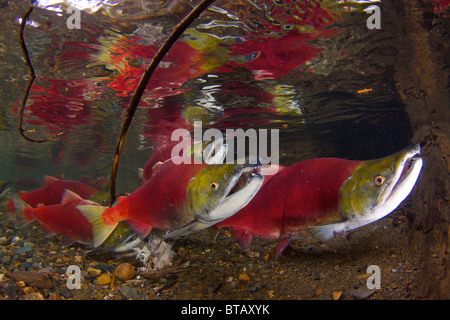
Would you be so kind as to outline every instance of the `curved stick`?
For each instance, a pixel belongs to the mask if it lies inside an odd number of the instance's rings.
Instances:
[[[24,130],[22,126],[23,124],[23,118],[25,107],[28,97],[30,91],[33,83],[36,77],[28,52],[25,42],[24,37],[24,29],[29,16],[33,9],[32,5],[23,16],[20,24],[19,35],[20,44],[22,49],[25,61],[29,72],[30,78],[26,87],[24,95],[22,99],[19,114],[18,129],[21,136],[27,140],[33,142],[37,142],[39,143],[49,141],[63,134],[63,132],[58,133],[57,135],[46,139],[34,139],[25,135],[25,132],[34,132],[34,130]]]
[[[120,156],[126,135],[136,109],[151,76],[163,58],[172,46],[187,28],[214,0],[203,0],[176,26],[171,34],[155,55],[145,71],[128,106],[126,114],[122,125],[122,129],[119,138],[113,162],[113,166],[110,183],[110,205],[112,205],[115,200],[115,188],[116,178]]]

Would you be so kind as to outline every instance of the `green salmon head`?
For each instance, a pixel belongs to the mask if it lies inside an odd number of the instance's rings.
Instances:
[[[257,172],[260,166],[259,164],[253,164],[246,163],[242,164],[219,164],[206,166],[189,182],[187,189],[187,199],[189,207],[198,219],[205,221],[218,221],[226,219],[247,205],[261,187],[264,177]]]
[[[102,244],[102,245],[106,250],[114,252],[125,252],[131,250],[140,244],[141,240],[135,232],[134,232],[126,221],[120,221],[114,230]]]
[[[417,180],[423,164],[422,158],[418,157],[420,153],[420,145],[413,145],[392,155],[380,159],[365,161],[360,164],[346,181],[342,185],[340,191],[340,200],[339,204],[342,215],[350,221],[354,219],[356,224],[361,223],[366,224],[381,218],[393,211],[409,194],[413,188]]]
[[[392,155],[380,159],[361,162],[341,186],[340,193],[339,207],[342,218],[340,222],[335,223],[309,227],[310,233],[323,241],[329,240],[335,236],[368,224],[382,218],[393,211],[409,194],[413,188],[417,180],[423,164],[423,160],[419,157],[420,151],[420,145],[413,145]]]

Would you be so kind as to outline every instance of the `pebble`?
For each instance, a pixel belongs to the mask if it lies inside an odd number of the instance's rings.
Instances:
[[[117,279],[124,281],[132,279],[135,276],[136,272],[135,267],[128,263],[120,263],[116,268],[114,272]]]
[[[89,274],[98,276],[103,272],[99,269],[97,269],[92,267],[88,267],[87,271]]]
[[[333,301],[334,300],[339,300],[342,295],[342,291],[334,291],[332,294]]]
[[[54,285],[53,281],[44,273],[42,273],[31,271],[15,271],[12,273],[7,274],[7,278],[8,277],[17,282],[23,282],[25,283],[29,286],[49,289],[53,287]]]
[[[350,291],[350,293],[355,299],[360,300],[366,300],[373,295],[376,291],[377,290],[370,290],[366,287],[364,286],[360,288],[355,290]]]
[[[24,297],[25,300],[44,300],[44,299],[41,293],[35,292],[31,292],[33,293],[26,294]]]
[[[126,286],[122,286],[120,289],[120,293],[127,298],[132,299],[136,299],[137,295],[137,288],[135,287]]]
[[[239,276],[239,280],[244,281],[249,281],[250,279],[251,278],[247,275],[249,274],[243,273],[242,272]]]
[[[315,291],[315,295],[318,296],[322,294],[323,292],[323,288],[322,287],[318,287]]]
[[[101,275],[96,279],[97,284],[102,285],[109,285],[111,281],[111,277],[110,277],[109,273],[105,273]]]
[[[13,253],[17,255],[20,255],[28,253],[32,251],[33,247],[23,246],[19,248],[13,250]]]

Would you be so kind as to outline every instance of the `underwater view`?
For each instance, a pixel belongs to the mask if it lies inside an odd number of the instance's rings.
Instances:
[[[2,96],[0,123],[0,300],[198,300],[194,304],[183,303],[173,314],[271,314],[270,300],[446,300],[450,298],[449,258],[450,122],[449,91],[450,0],[233,0],[229,1],[79,0],[0,0],[0,88]],[[245,304],[233,309],[205,308],[204,300],[263,300],[270,304]]]

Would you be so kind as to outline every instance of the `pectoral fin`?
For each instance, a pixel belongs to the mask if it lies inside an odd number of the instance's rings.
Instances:
[[[345,223],[343,222],[339,222],[341,223],[330,224],[315,226],[310,226],[309,229],[311,235],[322,241],[327,241],[335,237],[336,235],[345,233]]]

